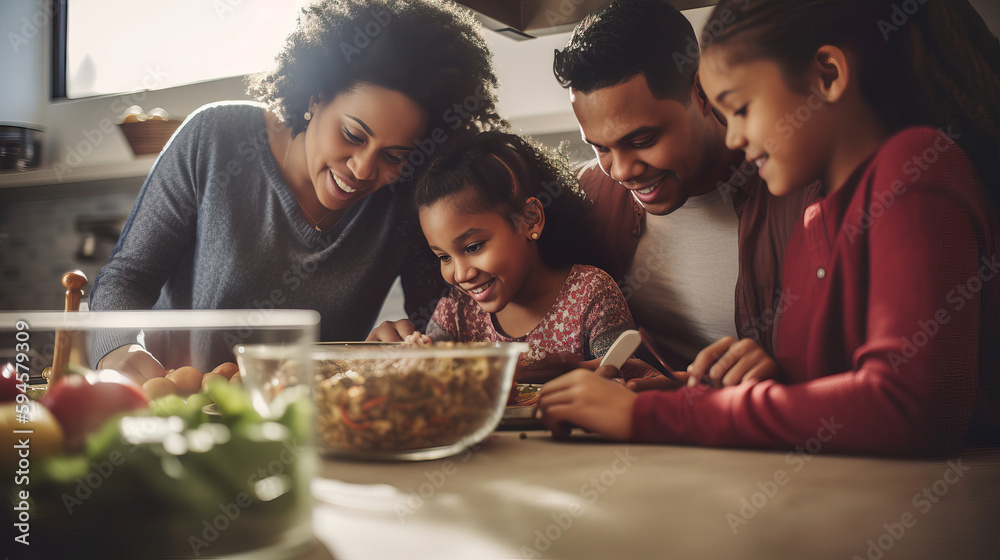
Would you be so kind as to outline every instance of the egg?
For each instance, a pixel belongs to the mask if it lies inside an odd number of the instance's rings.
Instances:
[[[202,382],[202,390],[205,390],[212,381],[216,379],[219,379],[223,381],[228,381],[224,376],[214,372],[209,372],[204,375]]]
[[[178,387],[172,380],[164,377],[153,377],[142,384],[142,389],[148,399],[152,400],[165,395],[178,393]]]
[[[172,372],[167,374],[167,378],[175,383],[178,389],[178,393],[184,396],[198,392],[202,386],[203,374],[196,368],[192,366],[186,366],[177,369]]]
[[[225,362],[216,367],[212,372],[223,376],[227,379],[231,379],[233,375],[239,372],[238,365],[232,362]]]

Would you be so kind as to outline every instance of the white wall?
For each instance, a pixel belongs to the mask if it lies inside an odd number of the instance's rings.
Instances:
[[[43,54],[42,43],[47,40],[49,29],[49,16],[36,2],[29,0],[5,0],[0,3],[0,35],[3,39],[3,44],[0,48],[0,75],[5,83],[0,100],[0,122],[38,124],[45,120],[48,79],[45,75],[48,67],[46,58],[47,48]]]
[[[221,100],[246,98],[241,77],[150,92],[138,92],[128,95],[53,102],[49,101],[49,71],[50,19],[47,13],[49,0],[0,0],[0,37],[6,39],[0,49],[0,76],[5,82],[0,100],[0,121],[11,121],[40,123],[46,127],[45,144],[46,163],[58,162],[75,167],[130,161],[133,157],[122,135],[113,124],[117,116],[129,105],[138,104],[145,108],[162,107],[174,115],[184,116],[205,103]],[[566,91],[558,86],[551,72],[552,50],[564,46],[570,34],[566,33],[519,42],[486,30],[485,36],[493,52],[500,83],[499,110],[520,131],[530,134],[543,134],[576,130]],[[998,12],[997,0],[973,0],[996,32]],[[710,7],[685,11],[696,31],[702,28],[710,12]]]
[[[8,82],[0,99],[0,121],[41,123],[46,128],[44,161],[49,164],[57,162],[72,168],[128,161],[134,157],[115,123],[117,118],[129,105],[138,104],[147,109],[158,106],[181,118],[207,102],[230,99],[246,99],[242,78],[233,78],[157,91],[137,92],[125,95],[50,102],[49,97],[50,20],[49,0],[2,0],[0,4],[0,36],[8,38],[4,47],[0,47],[0,75]],[[500,81],[499,110],[520,131],[531,134],[542,134],[575,130],[576,126],[565,91],[556,83],[551,70],[553,50],[564,46],[569,37],[567,33],[518,42],[486,30],[485,36],[492,51]]]

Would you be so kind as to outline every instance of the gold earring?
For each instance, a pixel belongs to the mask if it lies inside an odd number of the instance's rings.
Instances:
[[[307,121],[311,120],[312,116],[311,112],[310,111],[306,111],[303,116],[306,121]]]
[[[533,240],[538,240],[539,238],[539,233],[537,232],[533,232],[530,237]]]

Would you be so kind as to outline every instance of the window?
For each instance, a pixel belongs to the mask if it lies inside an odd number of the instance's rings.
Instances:
[[[54,37],[54,97],[76,98],[164,88],[262,71],[270,68],[286,37],[294,29],[299,12],[309,0],[64,0],[63,22],[56,18]],[[63,39],[64,51],[60,48],[60,26],[65,29]],[[60,76],[65,87],[59,88]]]

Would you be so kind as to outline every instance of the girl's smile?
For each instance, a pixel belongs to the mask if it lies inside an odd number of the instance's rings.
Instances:
[[[469,295],[488,313],[499,313],[510,303],[519,301],[523,295],[522,290],[532,291],[533,273],[539,261],[536,248],[530,245],[527,232],[517,230],[509,218],[499,211],[471,212],[465,210],[464,197],[475,195],[467,190],[437,201],[430,206],[421,208],[419,213],[420,223],[431,249],[439,258],[443,278]],[[522,223],[520,230],[526,230]]]

